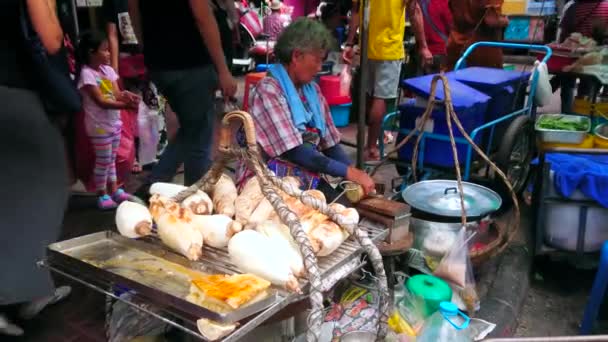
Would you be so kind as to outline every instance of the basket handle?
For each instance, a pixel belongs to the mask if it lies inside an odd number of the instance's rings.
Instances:
[[[230,124],[231,120],[239,120],[242,122],[245,134],[246,142],[248,147],[257,147],[255,127],[253,120],[250,114],[246,112],[238,110],[240,111],[233,111],[226,114],[222,120],[222,125],[220,133],[219,146],[219,150],[226,152],[230,150],[232,145],[232,132],[230,128]]]

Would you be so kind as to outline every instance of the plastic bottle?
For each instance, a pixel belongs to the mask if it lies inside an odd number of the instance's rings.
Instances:
[[[416,340],[418,342],[468,342],[472,340],[466,329],[470,323],[470,318],[460,311],[458,309],[456,305],[450,302],[441,302],[440,305],[439,311],[435,312],[426,322],[419,336]]]

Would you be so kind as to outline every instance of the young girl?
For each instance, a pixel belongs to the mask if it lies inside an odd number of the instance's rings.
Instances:
[[[82,35],[78,48],[78,53],[81,64],[81,69],[78,80],[78,87],[83,97],[83,108],[85,115],[85,128],[95,152],[95,160],[94,177],[96,189],[99,196],[98,205],[100,209],[111,209],[116,208],[117,204],[129,198],[129,194],[117,186],[116,166],[115,162],[120,140],[122,123],[120,117],[120,110],[128,108],[138,108],[139,99],[135,94],[120,90],[117,84],[118,76],[110,65],[110,55],[108,41],[101,33],[89,32]]]

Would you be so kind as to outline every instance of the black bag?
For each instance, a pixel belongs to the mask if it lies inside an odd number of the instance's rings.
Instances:
[[[67,52],[64,46],[55,55],[48,54],[35,30],[34,30],[24,1],[21,1],[20,21],[24,44],[25,51],[31,60],[29,61],[31,65],[29,77],[33,86],[37,91],[43,102],[48,114],[73,114],[81,111],[81,97],[69,73],[69,68]]]

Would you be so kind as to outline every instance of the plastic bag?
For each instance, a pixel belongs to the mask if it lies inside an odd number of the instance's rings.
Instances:
[[[457,234],[451,249],[443,258],[437,267],[434,271],[433,275],[441,278],[456,286],[460,289],[459,294],[465,304],[470,315],[478,309],[479,305],[479,298],[477,294],[475,281],[472,266],[470,259],[468,244],[473,235],[467,237],[466,228],[462,227]]]
[[[537,89],[536,87],[535,100],[537,105],[541,106],[545,106],[550,104],[553,96],[552,88],[549,80],[548,69],[547,65],[544,63],[539,61],[535,61],[535,67],[538,72]],[[533,73],[530,81],[532,81]]]
[[[425,321],[424,310],[424,301],[414,296],[406,289],[404,293],[403,297],[399,302],[397,306],[397,310],[400,316],[409,326],[413,331],[414,336],[421,330],[423,326]]]
[[[350,89],[352,78],[349,65],[344,65],[341,72],[340,73],[340,96],[349,96],[350,94]]]
[[[156,161],[157,149],[160,139],[158,113],[158,111],[152,110],[143,102],[140,102],[137,121],[138,123],[139,142],[138,156],[140,165],[146,165]]]

